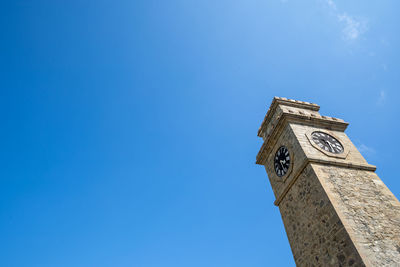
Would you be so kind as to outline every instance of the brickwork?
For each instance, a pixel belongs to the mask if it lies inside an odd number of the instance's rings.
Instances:
[[[262,137],[264,142],[257,156],[257,164],[264,165],[276,199],[275,204],[279,207],[294,257],[298,266],[400,266],[400,203],[374,172],[375,166],[368,164],[344,132],[348,124],[340,119],[319,115],[319,105],[281,98],[275,98],[258,132],[258,136]],[[312,131],[322,131],[337,138],[344,147],[344,153],[335,154],[322,150],[311,139]],[[273,160],[276,150],[283,145],[287,147],[291,158],[291,164],[288,171],[282,178],[274,172]]]

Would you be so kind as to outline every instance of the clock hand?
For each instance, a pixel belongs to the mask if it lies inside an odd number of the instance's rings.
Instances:
[[[332,147],[330,142],[327,140],[326,141],[326,142],[330,148],[331,151],[333,152],[334,151]]]
[[[280,160],[280,163],[283,169],[284,169],[283,163],[284,165],[286,162],[286,160]]]

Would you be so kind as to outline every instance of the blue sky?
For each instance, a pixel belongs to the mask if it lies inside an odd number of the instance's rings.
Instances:
[[[318,103],[321,107],[321,114],[343,118],[350,123],[347,133],[369,162],[378,166],[377,173],[396,196],[400,197],[400,185],[397,168],[399,117],[399,15],[400,2],[394,0],[368,1],[355,0],[263,1],[3,1],[1,10],[0,77],[1,148],[0,153],[0,256],[3,266],[175,266],[227,266],[294,266],[294,261],[264,168],[255,164],[255,157],[262,143],[256,134],[273,97],[280,96]]]

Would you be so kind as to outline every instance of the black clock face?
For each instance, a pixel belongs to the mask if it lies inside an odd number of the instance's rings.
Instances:
[[[276,174],[281,177],[285,175],[287,172],[290,166],[290,157],[288,149],[284,146],[281,146],[277,151],[275,155],[274,162],[274,166]]]
[[[312,140],[322,149],[326,151],[331,153],[338,154],[343,153],[344,151],[342,144],[335,138],[327,133],[317,131],[312,133]]]

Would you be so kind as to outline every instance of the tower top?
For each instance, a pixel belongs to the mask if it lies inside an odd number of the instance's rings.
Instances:
[[[319,105],[313,103],[289,99],[281,97],[274,97],[270,107],[258,131],[258,136],[263,138],[264,142],[257,156],[256,164],[260,164],[263,162],[264,158],[263,154],[270,149],[271,149],[274,142],[283,130],[287,123],[291,123],[311,126],[329,130],[333,130],[343,132],[349,124],[342,119],[319,115]]]
[[[314,103],[306,102],[297,100],[289,99],[282,97],[274,97],[269,109],[258,131],[258,136],[263,138],[265,141],[272,134],[273,130],[280,120],[285,118],[290,120],[307,122],[310,124],[314,124],[329,126],[329,128],[333,128],[344,131],[347,127],[348,123],[341,119],[332,117],[325,116],[321,116],[319,113],[320,106]]]
[[[289,106],[306,109],[317,111],[320,109],[320,106],[314,103],[290,99],[288,99],[284,97],[276,97],[276,95],[273,99],[271,106],[272,108],[274,105],[275,104],[283,104]]]

